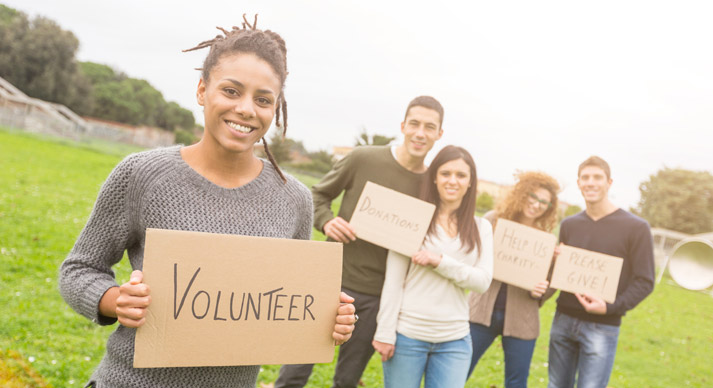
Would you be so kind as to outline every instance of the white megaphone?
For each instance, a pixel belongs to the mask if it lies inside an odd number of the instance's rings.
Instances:
[[[675,282],[686,289],[695,290],[703,290],[713,285],[713,241],[699,237],[689,237],[678,242],[673,248],[669,257],[668,269],[669,273]]]

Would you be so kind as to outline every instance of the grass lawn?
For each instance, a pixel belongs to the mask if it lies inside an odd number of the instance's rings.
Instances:
[[[114,327],[99,327],[74,312],[63,302],[57,290],[57,270],[86,221],[101,184],[121,158],[137,148],[107,143],[79,143],[30,135],[20,132],[0,129],[0,307],[0,387],[81,387],[103,356],[106,339]],[[713,387],[713,298],[706,294],[682,290],[665,278],[650,297],[624,318],[614,372],[610,383],[611,387]],[[502,351],[497,340],[477,367],[466,387],[502,387],[503,374]],[[536,349],[531,371],[530,387],[546,386],[546,364],[548,332],[554,309],[552,300],[541,311],[543,327]],[[333,364],[317,365],[310,381],[310,387],[325,387],[331,384]],[[381,387],[381,368],[379,358],[373,357],[362,379],[367,387]],[[259,382],[273,381],[277,375],[278,366],[264,366]],[[128,261],[123,261],[115,268],[120,283],[128,279]],[[317,178],[297,176],[310,187]],[[324,238],[315,232],[315,240]]]

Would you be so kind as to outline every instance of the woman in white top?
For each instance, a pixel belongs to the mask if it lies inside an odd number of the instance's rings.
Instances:
[[[425,374],[425,387],[464,387],[472,351],[469,333],[467,291],[485,292],[491,283],[493,266],[492,231],[490,224],[474,216],[477,180],[476,167],[470,154],[462,147],[448,146],[438,153],[424,176],[421,199],[436,204],[436,210],[421,250],[410,258],[392,251],[388,253],[385,283],[382,292],[373,346],[382,356],[385,387],[419,388]]]

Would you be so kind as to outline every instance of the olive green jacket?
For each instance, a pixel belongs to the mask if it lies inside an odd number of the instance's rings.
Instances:
[[[359,146],[335,164],[331,171],[325,175],[321,181],[312,187],[314,206],[314,227],[318,230],[323,231],[324,224],[334,218],[331,208],[332,201],[344,192],[338,215],[349,222],[367,180],[414,197],[418,195],[423,174],[414,173],[400,165],[393,156],[389,146]],[[342,287],[364,294],[376,296],[380,295],[383,286],[386,263],[387,249],[375,245],[360,239],[343,245],[343,261]]]

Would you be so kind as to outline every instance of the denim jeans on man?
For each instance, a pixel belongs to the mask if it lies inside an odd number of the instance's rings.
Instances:
[[[530,365],[534,350],[536,339],[529,340],[525,340],[509,336],[502,336],[502,344],[505,357],[505,388],[523,388],[527,387],[527,383]],[[505,312],[504,310],[494,309],[491,318],[491,325],[488,327],[474,323],[470,323],[470,329],[472,341],[473,353],[468,376],[470,376],[479,360],[492,343],[497,336],[502,335],[503,331]]]
[[[577,388],[603,388],[607,386],[614,363],[619,331],[619,326],[588,322],[557,311],[553,322],[550,336],[549,353],[549,379],[548,388],[569,388],[574,387],[576,377]]]
[[[397,333],[394,356],[383,364],[384,384],[385,388],[418,388],[425,373],[425,383],[424,388],[462,388],[465,384],[468,368],[471,358],[472,351],[470,335],[457,340],[440,343],[425,342],[407,337],[401,334]]]

